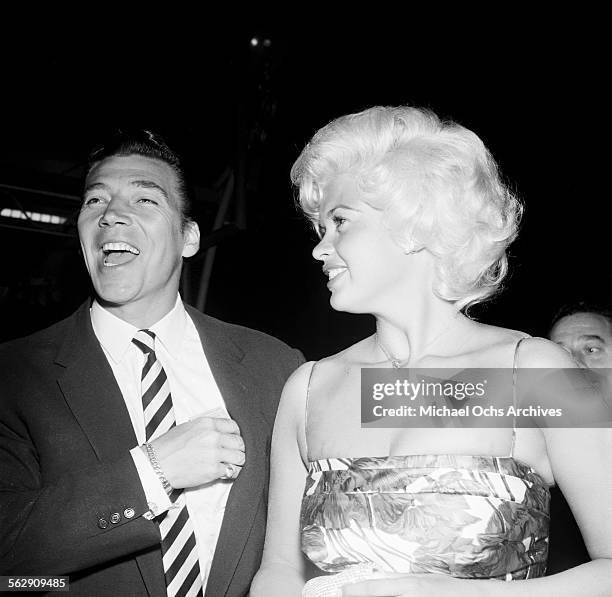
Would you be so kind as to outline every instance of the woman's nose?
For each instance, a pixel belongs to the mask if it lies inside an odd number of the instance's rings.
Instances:
[[[312,254],[314,259],[323,261],[333,252],[333,248],[327,236],[328,235],[324,235],[313,249]]]

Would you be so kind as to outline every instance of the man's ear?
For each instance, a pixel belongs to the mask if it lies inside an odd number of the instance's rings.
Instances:
[[[200,232],[198,224],[194,221],[190,220],[185,223],[183,232],[184,240],[184,247],[182,253],[182,257],[190,257],[196,254],[199,249],[200,243]]]

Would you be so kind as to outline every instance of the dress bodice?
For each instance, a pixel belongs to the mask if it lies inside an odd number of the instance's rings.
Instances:
[[[301,511],[301,538],[303,551],[318,567],[327,572],[337,572],[368,563],[381,571],[414,573],[442,573],[461,578],[492,578],[508,580],[538,577],[545,573],[548,548],[549,511],[550,494],[547,484],[532,468],[510,456],[504,457],[452,455],[411,455],[401,456],[326,459],[310,462]]]

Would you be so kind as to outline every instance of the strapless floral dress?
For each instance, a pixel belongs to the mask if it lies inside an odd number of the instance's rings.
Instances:
[[[504,457],[449,455],[411,455],[403,456],[325,459],[310,462],[301,511],[301,547],[308,558],[324,572],[338,572],[366,565],[383,572],[418,573],[442,573],[458,578],[512,580],[539,577],[545,574],[548,548],[550,491],[547,484],[533,469],[510,456]]]

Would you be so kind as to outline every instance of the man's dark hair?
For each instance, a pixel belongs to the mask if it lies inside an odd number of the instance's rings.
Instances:
[[[548,337],[550,337],[553,328],[562,318],[581,313],[598,315],[606,319],[612,327],[612,310],[603,308],[597,305],[592,304],[585,301],[577,302],[565,305],[560,308],[553,318],[548,329]]]
[[[97,163],[111,157],[136,155],[159,160],[169,165],[175,173],[179,200],[179,206],[183,227],[191,218],[191,201],[187,187],[184,170],[179,156],[168,144],[162,136],[154,132],[142,129],[125,131],[120,130],[111,137],[103,144],[98,146],[89,153],[87,167],[87,176]]]

